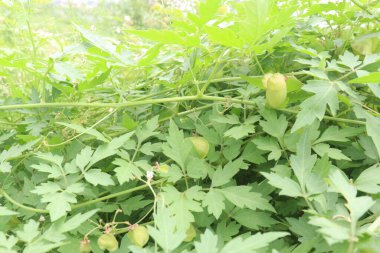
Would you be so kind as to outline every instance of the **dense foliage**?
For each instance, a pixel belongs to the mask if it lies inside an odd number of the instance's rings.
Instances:
[[[237,1],[205,0],[184,12],[167,5],[145,1],[128,1],[128,7],[103,1],[101,6],[81,10],[52,3],[7,0],[0,3],[1,20],[0,79],[0,253],[87,252],[194,252],[198,253],[257,252],[305,253],[310,252],[380,252],[380,60],[379,1],[339,1],[335,3],[301,0],[253,0]],[[69,13],[75,22],[62,21],[60,14]],[[106,17],[94,18],[107,12]]]

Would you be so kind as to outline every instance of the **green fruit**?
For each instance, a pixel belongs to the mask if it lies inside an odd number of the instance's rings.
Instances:
[[[380,33],[373,33],[371,34],[367,34],[360,37],[352,41],[351,46],[353,50],[356,54],[365,55],[369,55],[373,54],[378,53],[380,52]]]
[[[111,252],[116,251],[118,248],[118,242],[113,234],[102,234],[98,239],[98,245],[101,250],[105,250],[106,249]]]
[[[166,164],[160,164],[159,168],[158,166],[158,171],[161,173],[168,173],[170,167]]]
[[[229,12],[229,8],[228,7],[226,4],[221,5],[218,9],[217,12],[217,13],[222,15],[227,13]]]
[[[132,243],[140,247],[144,247],[145,246],[149,239],[149,235],[147,230],[146,227],[142,226],[137,226],[137,227],[130,231],[127,235],[129,239],[130,239]]]
[[[194,224],[190,224],[190,227],[187,229],[186,234],[186,238],[184,240],[185,242],[189,242],[193,240],[194,239],[196,235],[196,231],[194,226],[192,225]]]
[[[287,97],[287,91],[286,78],[282,74],[278,73],[274,74],[269,74],[264,76],[263,83],[264,87],[266,87],[266,100],[269,106],[270,106],[274,108],[279,108],[284,105],[285,102]]]
[[[84,253],[88,253],[91,252],[90,241],[87,239],[85,239],[80,242],[80,246],[79,251]]]
[[[190,139],[197,153],[201,159],[203,159],[207,156],[209,149],[209,144],[207,140],[205,138],[201,137],[190,137]]]

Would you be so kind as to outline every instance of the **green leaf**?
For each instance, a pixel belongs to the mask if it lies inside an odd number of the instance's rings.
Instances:
[[[80,134],[83,135],[83,134],[87,134],[93,136],[98,140],[108,143],[109,141],[105,136],[95,129],[91,127],[90,128],[86,128],[82,126],[79,125],[62,122],[54,122],[57,124],[62,125],[74,130]]]
[[[66,215],[67,212],[71,210],[71,205],[69,204],[76,203],[77,203],[77,201],[74,194],[68,192],[62,191],[64,192],[58,192],[46,194],[42,196],[41,201],[43,203],[47,203],[49,204],[45,207],[49,212],[51,220],[51,221],[55,221],[62,217]]]
[[[59,230],[62,234],[63,233],[75,230],[76,229],[82,224],[87,221],[96,213],[100,210],[99,209],[95,209],[84,213],[79,213],[72,217],[68,220],[63,223],[59,228]]]
[[[62,76],[67,77],[72,81],[79,81],[84,80],[84,76],[82,75],[81,71],[74,67],[73,65],[66,62],[55,62],[54,64],[54,68],[57,73]]]
[[[154,131],[155,130],[159,127],[158,120],[158,116],[156,116],[146,122],[142,127],[137,128],[136,132],[136,136],[138,140],[139,143],[143,143],[142,142],[150,137],[155,135],[159,133]]]
[[[315,119],[319,119],[320,122],[325,114],[326,108],[328,104],[333,115],[335,115],[337,110],[339,106],[336,87],[332,82],[321,80],[310,80],[307,85],[303,86],[303,90],[314,93],[315,95],[303,101],[300,106],[301,110],[297,115],[297,119],[292,128],[292,133],[299,129],[305,126],[312,124]]]
[[[347,178],[341,170],[337,169],[330,174],[329,179],[331,180],[332,186],[335,192],[337,192],[341,193],[348,202],[355,198],[357,193],[357,191],[355,187],[350,183],[349,182]]]
[[[0,232],[0,252],[3,253],[17,253],[17,251],[12,248],[16,245],[16,244],[18,241],[16,237],[11,235],[10,236],[6,236],[1,230]]]
[[[329,126],[321,135],[313,144],[317,144],[323,142],[333,141],[340,142],[345,142],[349,141],[348,137],[352,137],[355,136],[360,133],[363,132],[363,128],[357,128],[349,127],[339,128],[336,126]]]
[[[242,209],[235,212],[232,214],[232,218],[234,219],[242,225],[246,227],[254,230],[258,230],[261,228],[268,228],[277,223],[277,221],[273,219],[269,213],[265,212],[255,211],[248,209]]]
[[[114,56],[117,58],[119,58],[118,54],[116,52],[116,46],[111,43],[110,41],[89,31],[79,26],[75,25],[76,29],[80,32],[83,37],[94,46],[109,54]]]
[[[171,186],[164,186],[162,195],[163,194],[165,201],[165,203],[169,205],[170,214],[174,215],[176,222],[177,227],[181,230],[185,230],[191,223],[195,221],[192,212],[202,212],[203,210],[199,201],[203,199],[205,195],[200,186],[194,186],[190,188],[183,192],[179,192],[175,187]]]
[[[8,216],[17,215],[18,213],[14,211],[10,210],[7,208],[3,206],[0,206],[0,216]]]
[[[367,75],[356,78],[349,81],[349,83],[369,84],[371,83],[376,84],[380,84],[380,72],[372,72]]]
[[[285,232],[269,232],[267,233],[257,233],[249,237],[244,239],[241,237],[237,237],[227,243],[220,252],[221,253],[228,253],[232,252],[237,253],[246,253],[250,252],[254,253],[259,249],[266,247],[272,242],[278,239],[287,235],[289,234]]]
[[[156,227],[148,226],[147,227],[149,233],[154,239],[161,248],[166,252],[170,252],[178,247],[185,238],[186,236],[185,230],[176,230],[176,220],[169,214],[169,210],[159,203],[159,207],[157,213],[154,214],[154,219]]]
[[[23,229],[16,232],[17,237],[21,240],[28,243],[32,242],[34,238],[35,238],[40,235],[39,227],[39,223],[33,220],[29,220],[25,225],[24,223]]]
[[[215,190],[211,189],[206,195],[203,200],[202,205],[203,207],[207,207],[208,213],[212,214],[217,219],[219,218],[225,208],[224,197],[221,193]]]
[[[77,155],[75,160],[76,164],[83,173],[85,168],[88,165],[92,158],[93,153],[94,151],[90,148],[92,147],[87,146],[86,147],[82,149],[80,153]]]
[[[246,169],[248,165],[244,163],[242,159],[237,159],[234,161],[230,161],[222,168],[224,169],[219,168],[215,171],[212,177],[212,187],[217,187],[226,184],[232,180],[233,176],[237,174],[238,173],[240,169]]]
[[[359,56],[357,56],[346,50],[344,54],[339,56],[340,61],[338,61],[338,63],[348,67],[352,70],[354,70],[356,66],[360,65],[361,63],[360,59],[359,61]]]
[[[177,162],[178,165],[183,169],[184,169],[189,155],[193,148],[192,144],[190,140],[185,140],[184,137],[183,132],[178,129],[178,128],[173,121],[170,122],[169,131],[169,135],[167,138],[167,143],[163,144],[163,153],[170,158]]]
[[[227,200],[228,200],[235,205],[241,208],[247,207],[253,210],[259,209],[264,210],[274,211],[273,207],[269,204],[268,200],[264,199],[261,195],[260,193],[252,192],[251,191],[251,187],[247,186],[232,186],[227,188],[219,189],[214,189],[216,190],[223,194]]]
[[[130,30],[127,32],[140,36],[140,37],[154,41],[165,44],[176,44],[189,47],[198,46],[200,45],[200,39],[195,34],[194,36],[179,32],[171,30],[155,30],[151,29],[149,30]]]
[[[370,114],[360,107],[355,105],[354,110],[354,111],[357,117],[366,119],[366,129],[367,133],[372,139],[377,152],[377,156],[379,159],[380,155],[380,131],[378,131],[380,124],[380,118],[374,116]]]
[[[315,216],[311,217],[309,223],[315,226],[319,227],[318,232],[320,232],[324,237],[329,245],[349,240],[350,236],[350,231],[349,224],[342,221],[332,221],[324,217],[320,217]]]
[[[263,172],[260,174],[262,174],[269,180],[269,184],[281,190],[279,194],[288,196],[293,197],[299,197],[303,196],[300,186],[293,180],[289,178],[285,177],[283,177],[274,173],[267,173]]]
[[[222,221],[217,224],[217,226],[216,231],[218,235],[218,237],[222,239],[224,241],[230,241],[234,235],[238,234],[241,227],[241,225],[233,221],[231,222]]]
[[[85,179],[90,183],[95,186],[99,185],[97,184],[104,186],[114,185],[115,184],[110,175],[101,171],[100,169],[91,169],[84,174]]]
[[[224,134],[225,137],[231,137],[236,139],[240,139],[249,135],[250,134],[255,132],[255,128],[253,125],[245,124],[241,124],[241,125],[233,127],[226,131]]]
[[[208,164],[202,159],[191,157],[188,161],[186,167],[187,175],[192,178],[199,178],[204,179],[205,177],[206,179],[207,173],[210,169]]]
[[[124,182],[128,182],[136,178],[140,178],[144,175],[143,174],[139,168],[134,164],[123,159],[116,158],[112,163],[116,165],[119,166],[115,168],[116,177],[118,180],[120,185],[124,183]]]
[[[376,194],[380,192],[380,177],[378,176],[380,172],[380,168],[379,164],[371,166],[371,167],[364,170],[355,181],[355,183],[354,183],[358,190],[368,193],[372,194]]]
[[[97,148],[93,154],[89,164],[87,166],[88,168],[96,163],[101,160],[108,157],[113,155],[116,154],[117,150],[123,146],[130,138],[133,134],[133,132],[129,132],[119,137],[115,138],[110,142],[102,145]]]
[[[256,137],[252,142],[258,146],[256,147],[262,150],[269,151],[270,151],[269,155],[268,156],[268,160],[276,160],[276,161],[280,159],[282,152],[281,148],[276,140],[277,139],[275,139],[271,137]]]
[[[232,29],[228,28],[223,28],[207,26],[206,25],[205,29],[207,33],[210,40],[221,45],[229,47],[242,48],[244,41],[239,38],[238,36]]]
[[[288,125],[285,115],[282,114],[277,118],[275,111],[271,110],[267,110],[263,115],[266,121],[260,121],[260,125],[266,133],[267,133],[280,140],[282,139],[284,135]]]
[[[292,169],[293,169],[295,176],[296,176],[301,187],[301,189],[304,189],[307,178],[311,176],[310,175],[311,171],[315,164],[317,159],[317,155],[311,155],[311,150],[309,136],[309,131],[311,130],[306,130],[297,144],[297,154],[295,155],[290,156],[290,164]]]
[[[333,159],[340,160],[344,160],[351,161],[351,159],[343,154],[341,150],[333,148],[330,147],[330,145],[323,143],[318,143],[320,144],[313,145],[313,149],[318,155],[322,157],[325,155]]]
[[[214,17],[222,1],[220,0],[207,0],[205,1],[201,1],[199,7],[200,22],[200,26],[204,25]]]
[[[200,234],[200,239],[199,243],[198,241],[194,243],[195,249],[197,253],[206,253],[204,252],[211,253],[217,253],[221,251],[219,251],[218,242],[218,236],[212,233],[211,230],[207,229],[206,229],[204,233],[201,236]]]

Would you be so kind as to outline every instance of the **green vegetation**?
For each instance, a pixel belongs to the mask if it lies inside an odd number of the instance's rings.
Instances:
[[[101,1],[95,6],[86,6],[70,0],[68,6],[48,1],[20,1],[2,0],[0,4],[0,235],[0,253],[88,252],[243,253],[303,253],[312,252],[357,253],[380,252],[380,22],[379,17],[380,1],[352,0],[333,3],[305,0],[181,1],[189,4],[185,12],[174,2],[157,3],[150,1]]]

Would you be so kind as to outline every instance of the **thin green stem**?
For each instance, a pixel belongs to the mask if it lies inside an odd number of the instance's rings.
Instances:
[[[262,74],[264,75],[265,73],[259,61],[255,52],[253,52],[254,58]]]
[[[368,10],[368,8],[364,6],[357,1],[355,0],[351,0],[352,4],[353,3],[364,11],[371,15],[376,21],[380,22],[380,19],[373,13],[371,12],[373,11]]]
[[[135,192],[146,188],[151,188],[153,184],[154,185],[164,182],[164,179],[159,179],[161,180],[154,181],[149,184],[149,187],[147,184],[139,186],[129,189],[111,194],[98,198],[84,202],[75,205],[71,205],[71,210],[77,209],[86,206],[100,202],[104,200],[105,200],[117,197]],[[25,210],[27,210],[36,213],[49,213],[49,211],[44,209],[39,209],[24,205],[18,202],[10,196],[2,189],[0,189],[0,195],[1,195],[10,202],[16,206],[17,206]]]
[[[79,204],[73,205],[71,207],[72,210],[83,207],[89,205],[97,203],[102,201],[105,200],[117,197],[135,192],[149,187],[149,186],[145,184],[140,186],[139,186],[129,189],[111,194],[95,199],[84,202]],[[160,180],[154,181],[150,183],[151,186],[154,185],[164,182],[164,180],[162,179]]]
[[[131,107],[141,105],[154,104],[176,102],[190,101],[197,100],[214,101],[218,101],[226,103],[244,104],[251,105],[256,105],[256,102],[249,100],[239,99],[235,98],[212,96],[203,95],[201,96],[187,96],[167,98],[154,99],[150,99],[138,101],[121,103],[70,103],[62,102],[60,103],[28,104],[8,105],[0,106],[0,110],[24,109],[37,108],[50,108],[73,107],[89,107],[106,108],[112,107],[116,108]],[[328,116],[324,116],[323,119],[334,121],[360,125],[365,125],[364,121],[355,120]],[[289,109],[278,109],[276,110],[294,114],[298,114],[298,111],[293,110]]]
[[[364,121],[348,119],[335,117],[328,116],[324,116],[323,119],[333,121],[341,122],[351,124],[362,125],[366,125],[366,123]],[[283,108],[281,109],[276,109],[276,110],[288,113],[297,114],[298,112],[299,111],[288,109]]]
[[[0,189],[0,193],[3,197],[16,206],[17,206],[25,210],[30,211],[36,213],[49,213],[49,211],[47,210],[34,208],[29,206],[24,205],[18,202],[11,197],[2,189]]]

